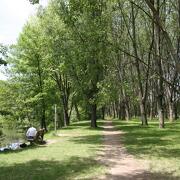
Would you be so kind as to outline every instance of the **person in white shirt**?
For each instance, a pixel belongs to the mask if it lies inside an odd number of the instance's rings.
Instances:
[[[37,132],[36,128],[32,127],[31,127],[27,130],[26,135],[27,139],[30,141],[31,141],[35,140]]]

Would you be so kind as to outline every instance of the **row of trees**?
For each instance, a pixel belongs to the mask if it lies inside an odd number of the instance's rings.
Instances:
[[[46,8],[40,7],[36,16],[31,18],[24,27],[18,39],[17,44],[13,46],[9,52],[9,56],[7,60],[11,67],[8,73],[12,77],[6,82],[0,82],[4,88],[0,92],[0,108],[1,114],[13,116],[18,121],[39,121],[41,126],[47,128],[47,123],[49,124],[53,119],[53,108],[54,104],[58,105],[60,126],[68,126],[74,114],[76,115],[76,119],[86,118],[91,120],[91,127],[97,127],[96,122],[97,118],[104,118],[105,114],[123,119],[129,120],[132,116],[137,116],[141,117],[142,125],[148,125],[148,119],[159,118],[159,127],[163,129],[165,117],[172,121],[176,120],[179,112],[180,68],[180,0],[173,1],[155,0],[138,1],[124,0],[111,1],[99,0],[52,0]],[[7,96],[5,92],[9,92]]]

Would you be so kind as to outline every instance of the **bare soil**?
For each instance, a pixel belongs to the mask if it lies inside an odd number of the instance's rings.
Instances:
[[[102,163],[107,166],[108,171],[105,175],[98,178],[98,179],[103,180],[170,180],[175,179],[177,178],[170,176],[172,175],[166,174],[156,173],[150,172],[148,160],[147,162],[143,160],[136,159],[134,156],[129,154],[124,146],[122,142],[123,132],[116,130],[112,124],[112,121],[107,121],[104,127],[104,131],[103,132],[104,136],[103,145],[104,146],[103,151],[100,152],[98,160]]]

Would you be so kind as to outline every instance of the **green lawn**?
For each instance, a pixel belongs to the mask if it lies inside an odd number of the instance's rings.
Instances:
[[[114,120],[114,124],[116,128],[121,130],[125,132],[123,136],[123,142],[129,153],[135,155],[137,158],[147,160],[150,164],[150,171],[160,173],[167,173],[180,178],[180,120],[174,123],[166,122],[166,126],[165,129],[158,129],[158,121],[150,121],[148,127],[142,127],[139,120],[135,119],[129,122],[127,122],[118,120]]]
[[[90,179],[101,174],[105,171],[105,167],[104,167],[96,161],[96,155],[102,144],[102,133],[101,128],[94,130],[88,127],[90,122],[84,121],[72,124],[70,127],[57,131],[61,136],[53,137],[52,133],[46,135],[45,139],[53,139],[54,143],[47,146],[35,146],[31,148],[29,147],[25,149],[21,150],[8,152],[4,153],[0,152],[0,179],[5,180],[48,180],[52,179],[53,180],[57,179],[61,180],[72,179]]]

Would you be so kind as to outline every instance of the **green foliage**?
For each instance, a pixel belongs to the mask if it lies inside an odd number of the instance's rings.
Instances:
[[[8,59],[12,67],[11,68],[11,73],[13,76],[13,82],[19,84],[19,88],[18,91],[20,92],[17,99],[19,103],[23,108],[20,113],[22,114],[21,119],[23,120],[27,119],[31,122],[41,122],[45,113],[45,118],[50,119],[53,117],[51,107],[53,104],[57,102],[57,97],[55,92],[56,88],[54,83],[50,77],[49,68],[47,68],[48,64],[44,60],[46,57],[44,51],[44,46],[42,46],[45,40],[43,35],[39,35],[41,31],[41,28],[38,17],[33,17],[29,21],[24,27],[22,32],[19,37],[17,45],[13,46],[11,52],[12,56]],[[51,111],[49,114],[45,112],[46,110]],[[52,93],[54,96],[49,95]]]
[[[76,104],[81,111],[81,115],[89,117],[92,110],[91,106],[96,105],[98,110],[105,107],[109,110],[111,115],[113,107],[118,111],[124,111],[128,109],[133,112],[128,114],[139,115],[139,105],[142,101],[139,97],[140,88],[142,92],[142,100],[149,111],[152,104],[157,104],[156,91],[156,80],[159,78],[156,60],[155,42],[153,28],[152,18],[148,19],[147,14],[151,15],[145,1],[132,2],[123,0],[118,2],[116,1],[109,2],[104,0],[100,1],[82,0],[78,1],[74,0],[52,0],[47,7],[38,9],[37,14],[29,19],[19,36],[17,44],[11,48],[7,60],[11,68],[9,73],[12,78],[10,83],[4,90],[0,90],[0,103],[1,113],[10,114],[14,117],[23,121],[40,122],[44,119],[47,125],[52,123],[54,117],[53,107],[54,103],[58,105],[58,113],[62,122],[64,112],[70,115],[71,108],[74,109],[73,105]],[[165,81],[173,81],[164,85],[164,89],[171,88],[170,84],[178,84],[179,73],[174,73],[175,61],[173,60],[168,64],[170,58],[169,51],[164,42],[164,34],[162,34],[161,48],[162,54],[163,68]],[[171,3],[167,2],[161,4],[161,15],[168,33],[173,40],[173,45],[178,44],[178,25],[173,24],[178,20],[177,8],[171,7],[176,12],[168,13],[165,11],[166,7],[170,11]],[[136,23],[135,31],[137,43],[133,38],[132,15],[132,4],[134,4],[135,19]],[[12,101],[7,102],[4,95],[6,90],[9,92],[9,97]],[[172,92],[173,100],[179,101],[178,93]],[[168,93],[164,92],[165,98],[163,99],[168,99]],[[140,74],[137,71],[137,61],[138,61]],[[142,88],[139,87],[138,78],[141,82]],[[158,109],[154,107],[154,116]],[[136,45],[137,54],[133,53]],[[173,102],[178,110],[178,103]],[[31,3],[40,3],[36,0]],[[2,48],[1,54],[6,50]],[[14,88],[16,92],[11,92]],[[166,106],[168,106],[168,102],[165,102]],[[74,115],[72,119],[77,119]]]
[[[102,80],[103,72],[103,63],[106,59],[107,55],[106,54],[106,47],[103,45],[106,40],[107,34],[106,30],[107,26],[106,20],[104,16],[106,9],[105,3],[102,2],[99,8],[96,3],[88,1],[79,2],[73,1],[69,1],[69,4],[62,2],[58,8],[62,10],[65,16],[62,15],[64,21],[66,26],[71,33],[71,37],[74,41],[74,48],[72,49],[75,53],[75,57],[72,57],[73,62],[74,74],[73,78],[76,82],[77,86],[81,88],[81,92],[86,96],[90,96],[90,102],[95,102],[96,100],[97,83]],[[101,11],[100,9],[101,6]]]

